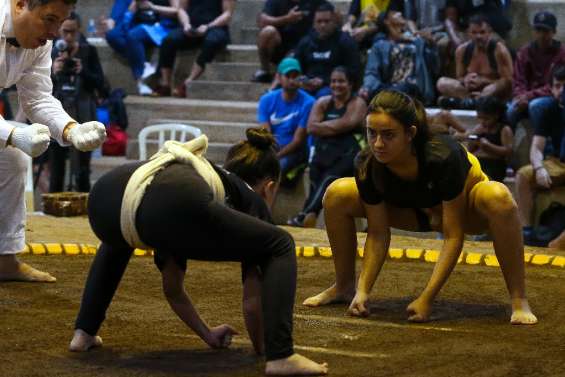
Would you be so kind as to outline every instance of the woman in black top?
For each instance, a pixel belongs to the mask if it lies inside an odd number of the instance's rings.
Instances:
[[[523,246],[516,204],[505,185],[490,180],[482,171],[476,158],[455,141],[445,136],[428,137],[425,113],[422,106],[406,95],[395,91],[382,91],[371,102],[367,119],[367,136],[370,149],[360,156],[355,179],[343,178],[334,182],[327,190],[324,201],[327,230],[332,249],[336,271],[336,283],[318,295],[307,299],[304,305],[317,306],[340,301],[351,302],[348,311],[353,316],[367,316],[369,312],[366,306],[370,291],[385,260],[390,242],[390,227],[412,231],[427,231],[434,230],[443,232],[445,239],[440,255],[429,281],[421,295],[407,307],[408,320],[418,322],[429,320],[433,301],[455,266],[462,249],[465,235],[480,233],[488,229],[494,238],[494,246],[512,302],[511,324],[532,324],[538,322],[526,300]],[[364,250],[363,268],[356,289],[355,282],[355,255],[357,250],[354,217],[366,217],[368,222],[367,238]]]
[[[212,171],[218,174],[225,193],[225,204],[215,198],[214,190],[192,164],[173,162],[158,171],[146,189],[134,214],[136,230],[141,241],[154,250],[155,262],[162,274],[164,294],[174,312],[212,348],[223,348],[229,346],[234,329],[226,324],[211,328],[200,318],[184,289],[184,279],[187,259],[215,261],[238,261],[242,263],[244,291],[244,319],[255,351],[259,354],[266,352],[266,372],[270,374],[326,374],[327,368],[293,352],[292,319],[296,280],[296,259],[293,239],[288,233],[272,224],[268,206],[272,205],[280,180],[280,168],[274,148],[275,140],[269,132],[261,129],[248,129],[247,134],[248,141],[238,143],[229,151],[224,169],[211,165]],[[121,212],[125,192],[133,173],[147,162],[139,162],[118,167],[97,181],[90,194],[88,212],[93,231],[102,242],[90,270],[70,346],[70,351],[85,351],[103,343],[97,333],[134,249],[123,231]]]
[[[333,69],[330,79],[331,95],[322,97],[315,102],[308,121],[308,133],[314,137],[313,152],[309,166],[310,190],[301,212],[290,220],[287,225],[295,226],[314,227],[318,215],[322,208],[322,198],[327,188],[335,179],[354,175],[354,159],[364,142],[364,138],[362,134],[362,124],[367,108],[364,100],[353,93],[353,83],[351,74],[344,66],[339,66]]]
[[[173,90],[172,95],[179,97],[186,97],[186,86],[201,76],[205,69],[206,65],[212,61],[217,52],[226,47],[230,41],[229,26],[235,7],[236,0],[180,0],[178,15],[180,27],[172,31],[164,40],[159,53],[159,67],[161,75],[161,81],[156,93],[163,96],[171,95],[172,77],[176,54],[179,49],[192,49],[200,47],[200,52],[192,65],[189,76],[178,86]]]

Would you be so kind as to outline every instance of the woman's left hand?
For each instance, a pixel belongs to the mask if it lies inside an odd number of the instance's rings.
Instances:
[[[226,324],[221,325],[216,327],[211,328],[208,336],[205,340],[208,345],[212,348],[226,348],[230,346],[232,339],[233,335],[237,335],[239,334],[235,329],[230,326]]]
[[[427,301],[419,297],[407,306],[406,310],[408,315],[408,321],[415,322],[425,322],[429,321],[432,308],[431,302]]]

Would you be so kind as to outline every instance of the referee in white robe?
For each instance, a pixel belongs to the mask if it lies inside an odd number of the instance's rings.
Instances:
[[[59,27],[69,15],[77,0],[0,0],[0,91],[16,84],[19,103],[26,116],[34,124],[24,128],[17,128],[8,123],[0,115],[0,281],[35,281],[52,282],[57,280],[48,273],[37,270],[18,260],[17,254],[25,248],[25,184],[27,164],[24,153],[35,158],[46,150],[51,136],[62,146],[72,145],[78,149],[84,151],[95,149],[102,144],[106,137],[105,128],[101,123],[95,121],[79,124],[64,111],[59,101],[52,96],[51,67],[51,58],[52,40],[58,36]]]

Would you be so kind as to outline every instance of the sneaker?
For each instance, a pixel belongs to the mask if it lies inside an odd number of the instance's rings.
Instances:
[[[186,90],[186,86],[184,83],[180,83],[172,92],[172,96],[179,98],[186,98],[187,94]]]
[[[159,84],[155,89],[153,93],[152,92],[152,96],[159,97],[166,97],[171,96],[171,88],[168,86],[161,85]]]
[[[476,108],[476,99],[474,98],[465,98],[463,99],[462,99],[460,104],[460,108],[464,110],[475,110]]]
[[[461,99],[454,97],[452,97],[440,96],[437,102],[439,107],[442,109],[448,110],[453,109],[460,108],[461,104]]]
[[[149,62],[145,62],[144,69],[144,70],[141,77],[142,79],[146,79],[147,78],[156,72],[156,66],[152,64]]]
[[[262,70],[257,70],[254,74],[251,79],[252,82],[267,83],[271,83],[273,79],[273,75],[267,72]]]
[[[287,221],[287,225],[297,227],[304,227],[304,221],[306,216],[307,215],[301,212],[300,213],[293,217]]]
[[[142,82],[138,82],[137,85],[138,94],[142,96],[149,96],[153,94],[153,92],[151,88],[149,86]]]

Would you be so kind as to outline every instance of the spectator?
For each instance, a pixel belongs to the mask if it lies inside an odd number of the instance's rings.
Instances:
[[[104,76],[96,48],[88,43],[80,34],[81,21],[79,15],[73,12],[62,24],[59,30],[60,37],[56,42],[52,51],[53,62],[52,67],[53,94],[61,103],[64,109],[72,118],[81,123],[96,119],[96,91],[103,91]],[[59,192],[64,190],[65,165],[68,155],[71,162],[71,180],[74,180],[68,189],[83,192],[90,192],[90,166],[91,152],[78,150],[72,146],[62,146],[57,143],[51,143],[49,147],[49,163],[50,173],[49,192]]]
[[[178,97],[186,97],[187,86],[204,72],[206,64],[210,63],[218,51],[226,47],[230,41],[229,26],[235,7],[235,0],[180,0],[179,17],[180,27],[174,30],[166,37],[160,50],[159,61],[159,67],[161,75],[161,82],[158,94],[167,96],[171,94],[172,72],[177,50],[201,47],[200,52],[192,66],[191,71],[187,79],[176,88],[172,94]]]
[[[307,161],[306,138],[307,134],[306,129],[309,115],[314,102],[313,98],[300,88],[298,79],[302,72],[299,62],[293,58],[284,58],[278,66],[278,78],[281,84],[281,88],[269,92],[263,95],[259,102],[257,118],[259,124],[273,133],[280,149],[277,154],[281,165],[283,179],[290,170]]]
[[[533,238],[532,215],[536,193],[540,190],[547,190],[565,185],[565,145],[562,145],[565,121],[565,113],[563,99],[563,88],[565,84],[565,66],[561,65],[554,70],[552,77],[551,96],[542,98],[544,100],[536,110],[530,113],[531,122],[534,128],[534,135],[530,151],[530,164],[521,168],[516,174],[516,184],[518,208],[523,228],[524,238],[526,245],[535,242]],[[549,137],[551,144],[546,145]],[[544,150],[549,153],[544,155]]]
[[[483,15],[488,23],[499,37],[506,38],[507,34],[512,28],[512,23],[506,15],[505,9],[500,0],[447,0],[445,11],[445,15],[450,36],[457,47],[465,41],[460,38],[456,30],[466,30],[471,24],[471,19],[477,15]]]
[[[375,38],[375,42],[369,53],[362,87],[358,94],[369,102],[376,93],[384,89],[392,89],[400,91],[415,97],[424,98],[426,102],[432,102],[435,97],[434,82],[432,73],[439,65],[437,50],[434,44],[412,34],[407,28],[407,23],[400,12],[389,10],[381,15],[379,20],[384,34],[380,34]]]
[[[311,29],[314,16],[314,12],[317,8],[324,0],[267,0],[263,10],[258,17],[258,25],[260,29],[257,40],[258,53],[261,66],[261,69],[255,72],[251,81],[269,83],[274,79],[271,73],[271,63],[277,64],[288,54],[293,50],[298,43]]]
[[[300,41],[295,50],[295,56],[301,65],[306,78],[302,83],[302,88],[317,98],[330,94],[329,83],[332,70],[339,65],[343,66],[353,73],[359,72],[361,68],[360,56],[357,44],[348,34],[341,31],[336,22],[337,17],[333,5],[325,1],[316,10],[314,16],[314,29]]]
[[[151,66],[146,63],[146,45],[160,46],[167,35],[176,25],[176,17],[179,4],[179,0],[133,0],[130,5],[129,10],[124,16],[120,24],[107,32],[106,37],[108,44],[119,54],[126,58],[131,68],[133,77],[137,84],[138,94],[143,95],[150,95],[152,91],[142,80],[152,72]]]
[[[535,112],[535,108],[545,101],[543,97],[551,96],[551,73],[556,65],[565,64],[565,47],[558,41],[554,39],[557,25],[556,17],[550,12],[543,11],[536,13],[533,20],[534,40],[521,48],[518,52],[514,66],[513,85],[513,98],[507,113],[510,124],[514,130],[520,120],[528,116],[528,112]]]
[[[343,26],[341,30],[351,35],[359,45],[361,49],[365,50],[371,47],[374,37],[378,30],[378,25],[377,20],[379,15],[390,7],[402,2],[392,2],[389,0],[375,0],[369,1],[353,0],[350,5],[347,22]]]
[[[287,225],[310,227],[315,227],[317,217],[322,208],[322,200],[326,189],[335,179],[354,175],[354,158],[365,143],[362,131],[362,126],[367,109],[365,101],[353,93],[353,75],[344,67],[338,66],[332,71],[330,84],[331,95],[319,98],[314,105],[308,121],[308,133],[314,137],[314,153],[309,164],[310,190],[301,212],[289,221]]]
[[[443,77],[438,80],[437,87],[442,96],[438,102],[442,108],[452,108],[475,109],[475,102],[477,98],[488,96],[496,96],[502,99],[509,98],[511,91],[511,83],[513,70],[511,55],[503,42],[495,40],[491,34],[491,29],[487,19],[481,15],[475,15],[470,19],[468,32],[471,40],[458,47],[455,54],[456,66],[456,79]]]
[[[511,128],[504,123],[506,104],[495,97],[484,97],[477,101],[477,118],[479,122],[477,126],[461,135],[461,139],[466,140],[469,152],[477,156],[483,171],[488,175],[491,180],[502,182],[506,176],[507,162],[511,156],[512,152],[513,133]]]

